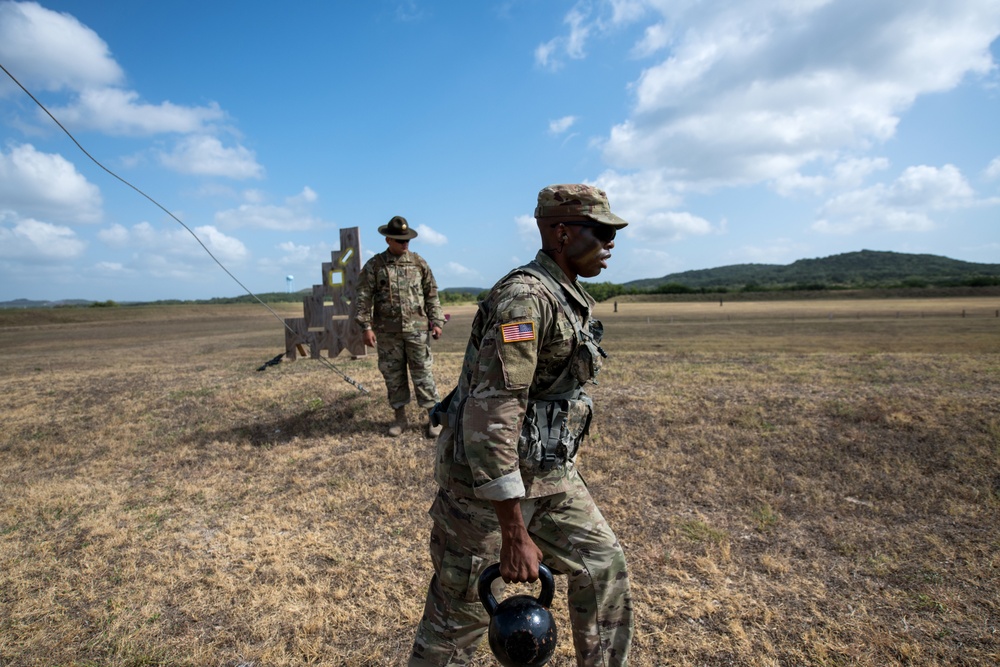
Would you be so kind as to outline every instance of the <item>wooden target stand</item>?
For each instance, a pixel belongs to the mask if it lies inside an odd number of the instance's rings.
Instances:
[[[340,228],[340,248],[331,252],[331,261],[322,263],[322,284],[313,284],[312,293],[303,297],[303,318],[285,318],[285,358],[292,362],[299,356],[320,359],[324,349],[328,358],[336,358],[344,348],[355,358],[367,356],[361,330],[352,319],[358,281],[362,267],[359,227]]]

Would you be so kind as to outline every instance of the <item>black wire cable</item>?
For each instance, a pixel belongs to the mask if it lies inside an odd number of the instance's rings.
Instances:
[[[281,316],[244,285],[241,281],[222,264],[202,241],[193,230],[169,210],[143,191],[108,168],[88,152],[65,126],[9,71],[0,62],[0,69],[30,98],[39,106],[42,110],[70,139],[87,157],[105,172],[133,190],[156,206],[183,227],[198,243],[219,267],[249,295],[265,308],[291,333],[296,333],[288,325]],[[337,373],[346,381],[365,394],[369,393],[365,387],[342,371],[326,358],[319,356],[320,360]]]

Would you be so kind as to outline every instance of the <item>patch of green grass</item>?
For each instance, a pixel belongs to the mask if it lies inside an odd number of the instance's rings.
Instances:
[[[726,541],[729,536],[724,530],[714,528],[702,520],[695,519],[683,522],[680,526],[680,532],[686,538],[694,542],[720,544]]]
[[[776,526],[781,516],[767,503],[766,503],[755,509],[752,514],[757,528],[760,532],[765,533],[771,532]]]
[[[946,605],[942,602],[929,595],[923,593],[919,593],[914,595],[915,606],[918,611],[924,611],[936,613],[942,613],[948,610],[947,609]]]
[[[168,394],[169,401],[177,401],[189,398],[204,398],[212,396],[216,393],[216,389],[211,387],[199,387],[201,388],[189,389],[185,389],[173,391]]]

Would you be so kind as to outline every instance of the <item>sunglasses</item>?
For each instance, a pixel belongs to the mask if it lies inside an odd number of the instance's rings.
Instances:
[[[580,221],[561,223],[570,226],[578,226],[590,228],[594,236],[603,243],[608,243],[614,240],[616,236],[617,229],[613,226],[600,223],[593,221],[587,220],[585,221]]]
[[[392,240],[397,243],[403,245],[410,243],[410,239],[404,239],[402,240],[393,238]]]

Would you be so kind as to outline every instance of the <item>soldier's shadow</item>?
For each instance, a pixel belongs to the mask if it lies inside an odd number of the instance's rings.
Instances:
[[[230,428],[196,432],[184,440],[189,443],[203,446],[215,442],[248,442],[255,447],[266,447],[286,443],[297,438],[304,439],[329,436],[338,437],[349,437],[354,435],[379,433],[387,427],[389,421],[379,422],[365,416],[365,402],[360,400],[358,396],[350,396],[339,399],[336,403],[307,408],[296,413],[284,415],[273,419],[255,420],[249,423],[234,425]]]

